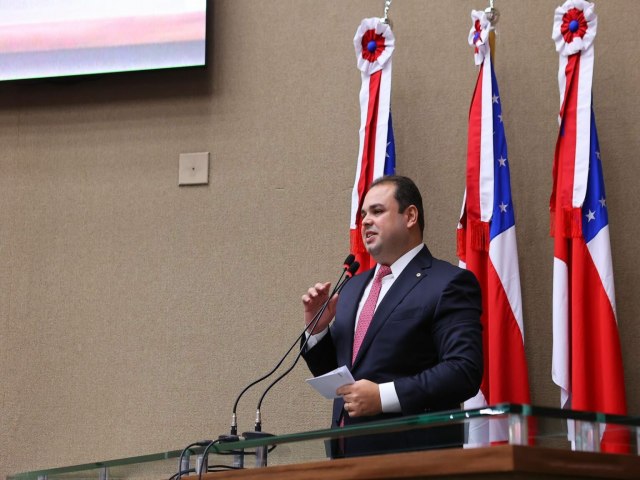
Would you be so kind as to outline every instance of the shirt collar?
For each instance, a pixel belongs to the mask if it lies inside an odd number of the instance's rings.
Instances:
[[[424,243],[420,243],[420,244],[408,251],[394,262],[390,267],[394,278],[398,278],[399,276],[406,267],[414,258],[424,247]],[[380,267],[378,263],[375,273],[376,273]]]

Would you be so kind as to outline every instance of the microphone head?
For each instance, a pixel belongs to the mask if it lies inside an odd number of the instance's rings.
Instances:
[[[344,268],[347,269],[352,265],[355,259],[355,257],[353,254],[349,254],[346,258],[344,262]]]
[[[347,276],[351,277],[356,273],[360,266],[359,262],[358,261],[354,261],[349,267],[347,272]]]

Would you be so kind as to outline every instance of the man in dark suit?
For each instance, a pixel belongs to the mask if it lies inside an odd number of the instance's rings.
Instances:
[[[375,268],[352,278],[339,295],[334,297],[309,338],[304,357],[312,373],[317,376],[346,364],[356,381],[337,390],[340,398],[334,400],[333,425],[340,426],[436,411],[459,409],[460,403],[477,394],[482,377],[483,367],[480,287],[472,273],[434,258],[423,243],[424,217],[421,194],[413,181],[405,177],[390,176],[377,179],[370,187],[362,206],[362,238],[368,252],[378,264]],[[347,456],[446,446],[459,446],[462,442],[462,427],[456,425],[431,429],[418,429],[390,434],[347,438],[333,445],[332,456]],[[302,297],[307,325],[329,296],[330,283],[318,283]]]

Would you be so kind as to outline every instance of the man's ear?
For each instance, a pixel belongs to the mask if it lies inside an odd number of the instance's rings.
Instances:
[[[416,206],[414,205],[409,205],[405,210],[404,214],[407,220],[407,228],[411,228],[418,224],[418,211]]]

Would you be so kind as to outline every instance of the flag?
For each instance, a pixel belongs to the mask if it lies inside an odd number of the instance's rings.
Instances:
[[[458,254],[461,266],[472,271],[480,283],[483,301],[482,317],[485,367],[481,387],[476,397],[464,403],[466,409],[505,402],[526,404],[530,402],[528,375],[524,346],[523,321],[514,211],[510,183],[509,162],[500,95],[490,53],[489,36],[492,27],[484,11],[472,11],[472,26],[468,40],[474,48],[475,61],[480,69],[470,108],[465,196],[457,232]],[[508,440],[508,425],[505,420],[493,421],[483,420],[471,423],[467,445],[477,445]]]
[[[357,30],[354,39],[357,63],[362,79],[360,94],[361,120],[359,135],[359,148],[355,179],[352,195],[350,230],[351,253],[355,255],[363,270],[372,268],[376,262],[368,255],[361,237],[361,210],[363,201],[371,183],[380,176],[395,174],[395,147],[390,109],[391,78],[392,68],[391,56],[394,49],[394,37],[390,27],[379,18],[369,18],[363,20]]]
[[[596,125],[592,105],[592,83],[594,56],[593,42],[598,27],[593,3],[582,0],[571,0],[556,9],[552,36],[560,56],[559,77],[561,107],[559,117],[560,126],[553,167],[553,189],[550,202],[551,232],[554,239],[553,304],[553,344],[552,379],[561,389],[561,407],[626,415],[626,402],[621,351],[617,325],[607,206]],[[602,451],[628,452],[628,432],[607,427],[602,435],[601,446]],[[575,440],[571,431],[569,438]]]

